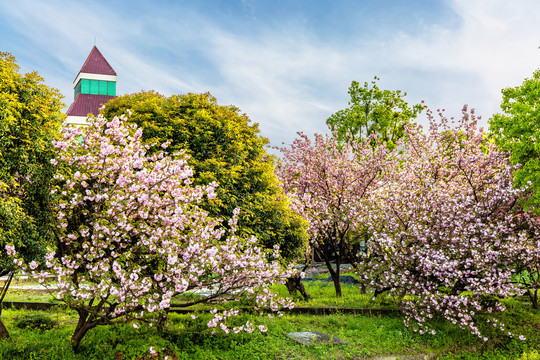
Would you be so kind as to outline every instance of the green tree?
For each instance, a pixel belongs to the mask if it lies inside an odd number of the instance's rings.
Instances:
[[[0,52],[0,250],[0,276],[9,275],[9,279],[0,291],[0,307],[16,267],[6,250],[6,245],[14,248],[22,261],[27,262],[38,259],[44,252],[46,244],[52,240],[50,229],[51,219],[48,209],[48,188],[53,172],[53,167],[50,163],[53,153],[52,141],[58,135],[63,118],[61,96],[58,91],[43,84],[43,79],[35,72],[21,74],[14,58],[10,53]],[[0,338],[10,336],[0,321]]]
[[[221,218],[230,218],[237,207],[241,209],[238,225],[239,236],[256,236],[263,247],[270,248],[278,244],[281,249],[281,255],[286,261],[302,255],[308,238],[303,219],[289,208],[288,198],[284,195],[274,172],[274,158],[264,150],[268,140],[259,135],[258,124],[254,123],[236,107],[219,105],[215,97],[208,93],[165,96],[151,91],[122,96],[107,102],[102,114],[107,118],[123,114],[128,110],[132,111],[129,120],[144,129],[143,141],[160,144],[170,141],[169,152],[183,150],[190,156],[189,163],[194,169],[194,185],[205,185],[215,181],[219,184],[216,198],[201,205],[212,215]]]
[[[350,98],[348,108],[340,110],[329,117],[326,122],[337,133],[338,141],[342,143],[349,141],[356,142],[361,142],[374,133],[379,141],[386,144],[389,149],[393,149],[398,139],[403,137],[405,125],[409,124],[424,108],[419,104],[409,107],[408,103],[403,99],[407,94],[400,91],[380,90],[376,83],[379,78],[375,76],[370,86],[366,81],[362,88],[357,81],[353,81],[348,91]]]
[[[520,86],[506,88],[501,91],[503,98],[500,106],[503,112],[495,115],[489,120],[489,127],[491,135],[495,142],[501,149],[510,153],[512,163],[521,165],[520,169],[514,172],[515,186],[524,186],[531,182],[533,193],[526,203],[526,206],[534,210],[538,211],[540,203],[540,151],[540,69],[534,72],[532,78],[526,78]]]

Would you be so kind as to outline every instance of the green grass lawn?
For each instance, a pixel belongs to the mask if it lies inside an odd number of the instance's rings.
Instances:
[[[11,340],[0,341],[0,359],[163,359],[167,356],[171,359],[374,359],[380,356],[433,353],[444,359],[540,359],[540,312],[517,300],[507,300],[508,309],[503,318],[509,330],[527,337],[525,342],[503,336],[488,327],[481,329],[491,337],[487,343],[444,321],[438,319],[432,324],[437,331],[436,335],[419,335],[405,328],[401,315],[369,316],[337,314],[324,316],[318,315],[286,315],[272,318],[246,313],[240,315],[235,321],[239,325],[248,320],[256,324],[265,324],[269,330],[265,333],[255,332],[251,334],[209,334],[206,325],[212,315],[202,314],[195,320],[189,315],[170,314],[168,327],[161,332],[142,323],[137,330],[130,323],[99,327],[90,331],[81,344],[80,353],[74,354],[71,349],[69,339],[78,319],[75,312],[62,308],[46,311],[3,310],[3,319],[11,335]],[[335,299],[332,283],[308,282],[305,286],[314,299],[308,302],[299,302],[297,306],[371,307],[384,305],[371,301],[371,295],[362,295],[357,287],[348,285],[343,286],[344,298]],[[349,344],[336,346],[320,345],[306,346],[298,344],[286,337],[287,332],[315,330],[341,338]],[[149,347],[154,347],[160,356],[151,356]],[[285,286],[275,288],[286,295]]]
[[[9,289],[4,301],[19,302],[56,302],[58,301],[53,293],[47,291],[39,290],[14,289],[13,289]]]
[[[311,297],[308,301],[304,301],[299,293],[293,296],[297,307],[327,307],[350,308],[380,308],[397,309],[394,303],[382,297],[373,300],[373,291],[366,294],[362,293],[359,285],[342,285],[342,292],[343,296],[339,298],[335,296],[335,290],[333,282],[310,281],[308,282],[303,282],[305,288],[307,292]],[[288,293],[287,289],[281,285],[275,285],[273,291],[283,296],[287,296],[291,297]]]
[[[290,296],[285,286],[281,285],[276,285],[271,289],[282,297],[292,297],[295,301],[297,307],[330,307],[353,308],[396,308],[390,304],[381,304],[380,298],[378,301],[372,301],[372,293],[366,294],[362,294],[358,287],[346,285],[342,286],[343,297],[339,298],[335,297],[335,290],[332,282],[311,281],[303,283],[311,298],[309,301],[304,301],[300,294],[294,296]],[[11,288],[6,296],[5,301],[58,302],[54,293],[41,290],[27,290]],[[185,301],[200,298],[199,296],[191,294],[187,294],[176,299],[172,304],[180,304]],[[20,283],[15,283],[15,285],[30,285],[29,281]],[[196,308],[203,309],[209,307],[203,304]],[[325,278],[329,276],[325,274],[317,276],[320,278]],[[345,275],[355,275],[352,273],[346,273]]]

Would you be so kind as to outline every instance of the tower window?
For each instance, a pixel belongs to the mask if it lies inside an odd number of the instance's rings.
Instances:
[[[116,82],[112,81],[97,80],[85,79],[81,79],[74,89],[74,97],[76,98],[79,93],[86,94],[105,95],[112,96],[116,96]]]
[[[99,94],[99,81],[97,80],[89,80],[90,82],[90,94]]]
[[[99,94],[102,95],[107,95],[107,82],[105,81],[99,81]]]
[[[112,96],[116,96],[116,82],[108,81],[107,82],[107,95]]]
[[[81,93],[85,94],[89,94],[90,92],[90,81],[86,79],[83,79],[80,81],[81,85]]]
[[[77,95],[81,93],[81,81],[79,81],[74,90],[74,99],[76,99]]]

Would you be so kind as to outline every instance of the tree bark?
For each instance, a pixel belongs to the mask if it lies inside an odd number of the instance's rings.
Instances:
[[[533,309],[538,309],[538,289],[536,289],[535,288],[534,293],[532,289],[528,291],[532,306]]]
[[[82,326],[77,326],[71,338],[71,345],[74,352],[77,352],[79,348],[80,343],[88,331],[96,326],[96,324],[88,323],[86,323]]]
[[[331,263],[328,255],[326,251],[322,250],[324,251],[319,251],[322,255],[325,261],[327,268],[328,269],[333,280],[336,293],[336,297],[342,297],[341,284],[339,280],[340,268],[340,260],[339,255],[341,254],[336,254],[336,263],[337,267],[336,270],[334,270]]]
[[[10,338],[10,336],[5,326],[1,320],[0,318],[0,339],[5,339]]]
[[[310,299],[310,297],[301,281],[300,277],[298,276],[287,278],[286,285],[290,295],[292,295],[296,293],[298,290],[303,297],[305,301]]]
[[[333,280],[336,293],[336,297],[342,297],[342,292],[340,278],[340,270],[339,266],[338,266],[335,272],[332,273],[332,278]]]
[[[79,318],[77,326],[71,338],[71,345],[74,352],[77,352],[81,341],[89,330],[97,326],[97,321],[88,322],[88,318],[89,312],[85,309],[76,309],[79,315]],[[91,302],[92,303],[93,299]]]
[[[14,275],[14,272],[10,272],[8,276],[8,278],[4,285],[0,291],[0,316],[2,313],[2,304],[5,296],[8,290]]]
[[[2,308],[3,300],[8,290],[14,275],[14,272],[10,272],[7,280],[4,285],[0,291],[0,316],[2,313]],[[9,332],[3,323],[1,319],[0,320],[0,339],[5,339],[10,338]]]

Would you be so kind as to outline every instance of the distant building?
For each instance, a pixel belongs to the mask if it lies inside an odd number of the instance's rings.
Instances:
[[[116,88],[117,74],[100,52],[96,46],[94,46],[78,74],[74,82],[74,101],[66,112],[67,117],[64,123],[68,124],[85,125],[88,114],[99,115],[99,108],[109,100],[116,97]]]

